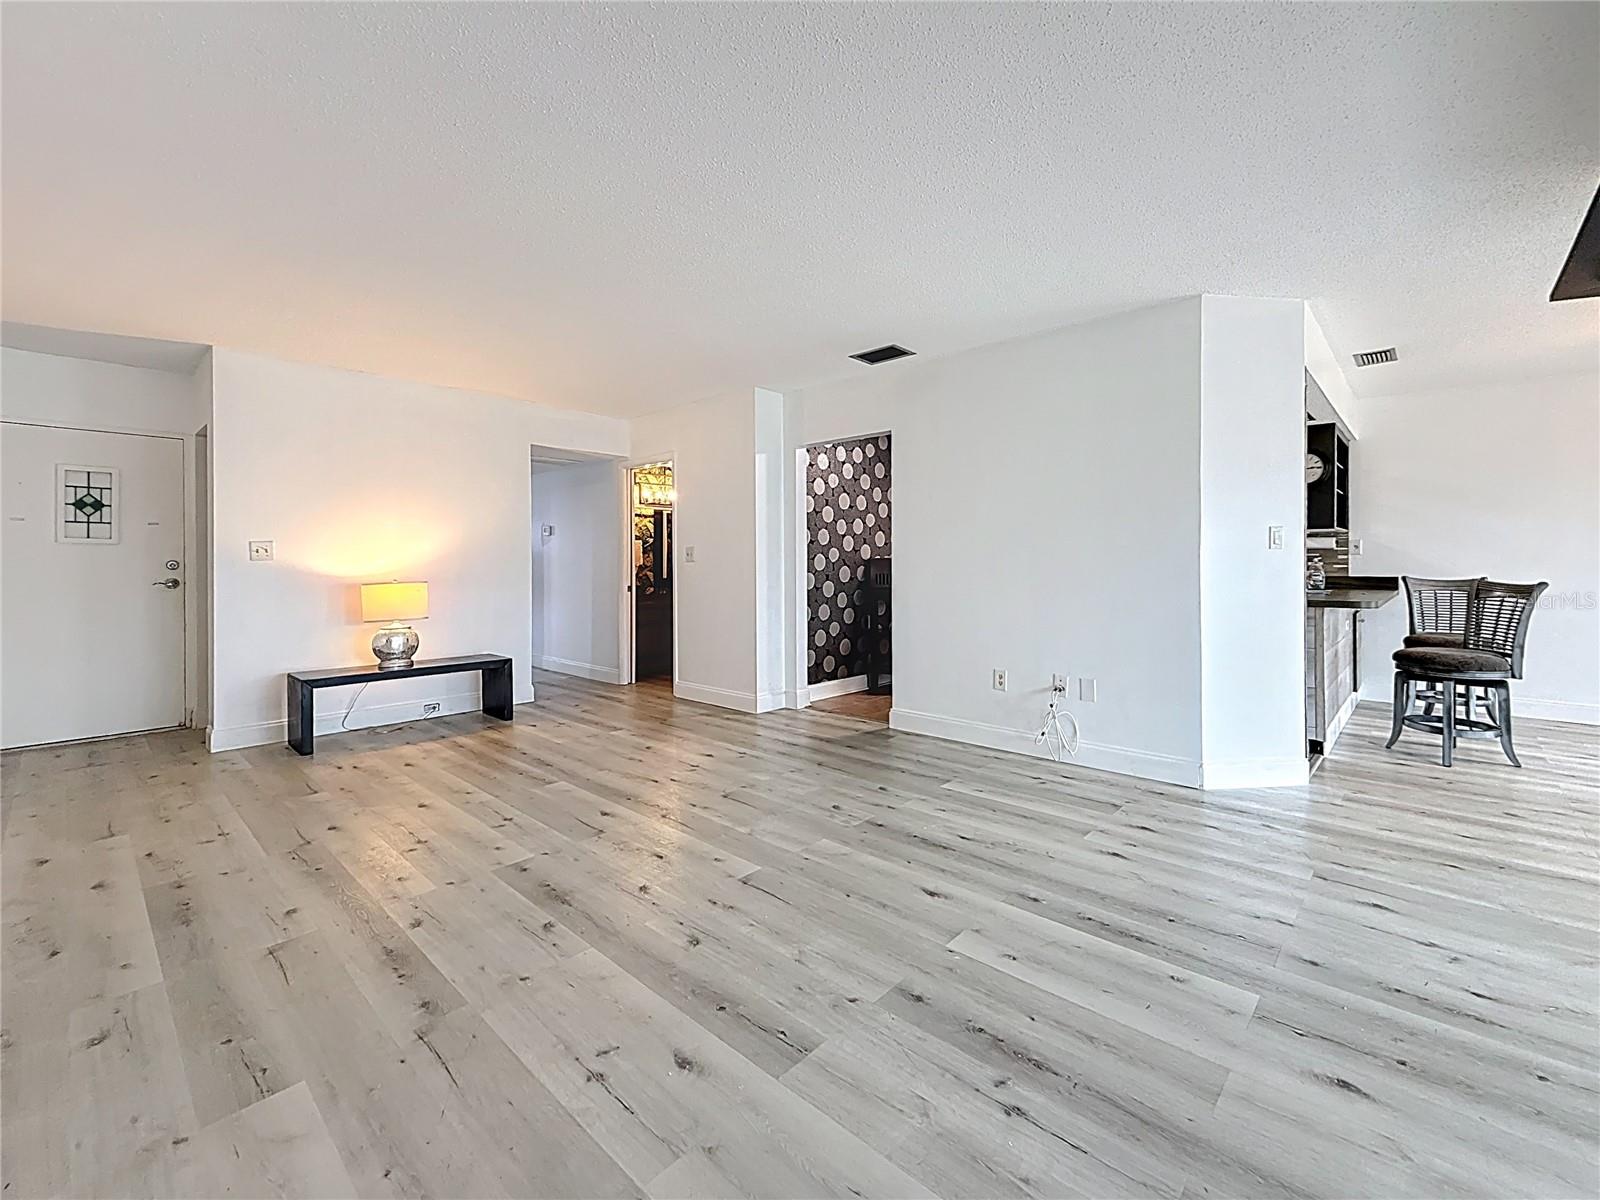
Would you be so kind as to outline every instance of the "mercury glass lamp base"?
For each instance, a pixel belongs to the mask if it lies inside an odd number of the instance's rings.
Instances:
[[[420,640],[416,632],[410,627],[401,625],[389,625],[380,629],[373,639],[371,645],[381,670],[393,670],[409,668],[414,665],[414,657],[420,645]]]

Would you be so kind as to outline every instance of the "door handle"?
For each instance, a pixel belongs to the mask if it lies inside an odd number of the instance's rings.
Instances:
[[[181,581],[175,577],[171,577],[161,580],[153,581],[152,586],[156,586],[163,587],[169,590],[175,589],[181,586]]]

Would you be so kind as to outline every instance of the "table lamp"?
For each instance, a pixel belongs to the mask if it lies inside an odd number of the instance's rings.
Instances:
[[[418,635],[406,622],[428,617],[428,586],[426,581],[361,584],[362,622],[386,622],[371,641],[372,649],[378,660],[380,669],[402,669],[411,667],[420,643]]]

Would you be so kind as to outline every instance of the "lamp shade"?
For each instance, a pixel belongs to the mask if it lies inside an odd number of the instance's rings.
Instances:
[[[361,585],[361,608],[363,622],[392,622],[426,618],[428,614],[428,586],[426,581],[371,583]]]

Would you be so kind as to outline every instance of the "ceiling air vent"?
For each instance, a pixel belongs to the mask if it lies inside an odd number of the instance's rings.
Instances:
[[[1356,367],[1365,367],[1397,361],[1397,353],[1394,347],[1359,353],[1353,356]]]
[[[853,354],[848,357],[868,365],[876,365],[915,355],[916,353],[898,345],[890,344],[873,349]]]

